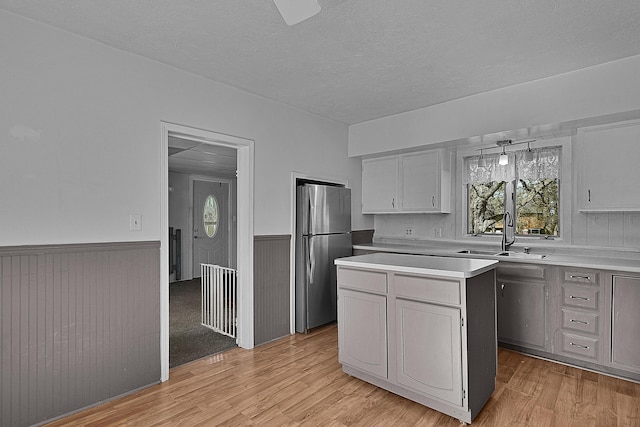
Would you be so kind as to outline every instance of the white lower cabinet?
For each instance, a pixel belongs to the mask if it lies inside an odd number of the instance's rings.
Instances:
[[[338,290],[338,319],[340,331],[339,336],[339,362],[347,363],[374,375],[384,378],[388,378],[387,347],[387,334],[386,297],[364,292],[342,289]]]
[[[547,338],[546,293],[547,284],[546,277],[548,267],[536,265],[525,265],[517,263],[506,263],[501,261],[497,271],[497,333],[499,342],[542,351],[550,349]]]
[[[396,333],[398,362],[397,371],[398,383],[457,405],[462,405],[462,381],[461,316],[460,309],[413,301],[396,299]]]
[[[503,280],[499,278],[497,291],[498,311],[498,340],[501,341],[544,350],[546,341],[545,326],[546,322],[545,311],[545,283],[529,281]]]
[[[640,276],[616,272],[573,266],[534,265],[523,263],[501,262],[497,269],[497,332],[499,344],[508,348],[563,363],[640,382],[640,345],[637,337],[640,330]]]
[[[611,359],[614,366],[620,368],[640,374],[640,345],[637,338],[640,328],[640,277],[624,276],[617,275],[613,277],[613,299],[612,322],[612,344]]]
[[[491,270],[470,278],[455,278],[393,271],[393,266],[385,265],[388,271],[355,269],[338,265],[338,312],[339,358],[344,372],[466,422],[471,422],[488,400],[495,387],[497,345],[496,334],[495,271]]]
[[[594,270],[586,269],[564,268],[560,270],[559,278],[558,299],[559,309],[555,312],[561,316],[556,322],[559,327],[556,334],[555,352],[560,355],[593,363],[602,364],[604,360],[603,346],[605,341],[604,336],[605,329],[604,324],[603,284],[600,278],[602,274]]]

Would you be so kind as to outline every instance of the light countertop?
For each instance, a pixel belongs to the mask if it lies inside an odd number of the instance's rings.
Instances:
[[[454,257],[458,259],[475,259],[496,260],[506,262],[517,262],[533,264],[552,265],[595,269],[634,273],[640,273],[640,259],[627,253],[622,256],[617,256],[615,252],[574,250],[569,249],[559,250],[551,248],[532,248],[532,254],[545,254],[544,258],[530,258],[521,254],[522,249],[516,248],[516,256],[503,257],[492,254],[463,254],[458,252],[472,247],[463,242],[433,245],[425,244],[421,245],[396,243],[374,243],[354,245],[354,249],[377,251],[385,253],[392,253],[435,256],[440,257]],[[481,248],[481,250],[498,253],[500,249]]]
[[[463,258],[413,255],[390,253],[376,253],[336,259],[335,264],[339,266],[344,266],[380,270],[389,270],[397,272],[420,274],[445,277],[460,278],[470,278],[495,268],[498,264],[498,260],[467,258]]]

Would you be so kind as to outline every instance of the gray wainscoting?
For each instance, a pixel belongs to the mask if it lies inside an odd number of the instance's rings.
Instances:
[[[0,352],[0,426],[24,426],[39,423],[159,381],[160,377],[159,296],[160,242],[122,243],[16,247],[0,247],[0,329],[2,338]]]
[[[256,346],[290,334],[290,283],[289,279],[290,271],[290,249],[291,235],[286,235],[254,236],[254,342]]]

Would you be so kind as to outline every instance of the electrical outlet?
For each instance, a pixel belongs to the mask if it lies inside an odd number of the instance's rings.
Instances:
[[[405,235],[408,236],[412,236],[414,232],[413,228],[411,227],[406,227],[405,230]]]

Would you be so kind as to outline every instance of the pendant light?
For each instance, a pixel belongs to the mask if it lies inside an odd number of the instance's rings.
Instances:
[[[503,166],[508,164],[508,157],[505,151],[505,149],[503,146],[503,152],[500,154],[499,159],[499,165],[501,165]]]
[[[480,168],[485,168],[486,166],[486,160],[483,155],[483,151],[484,150],[480,149],[480,156],[478,160],[477,165]]]
[[[499,165],[503,166],[508,164],[509,160],[507,155],[505,151],[505,146],[507,145],[511,145],[512,141],[509,139],[505,140],[501,140],[496,142],[498,146],[503,148],[503,150],[499,157]]]
[[[527,149],[524,153],[523,158],[524,161],[529,162],[533,161],[533,152],[531,151],[530,144],[531,143],[527,142]]]

